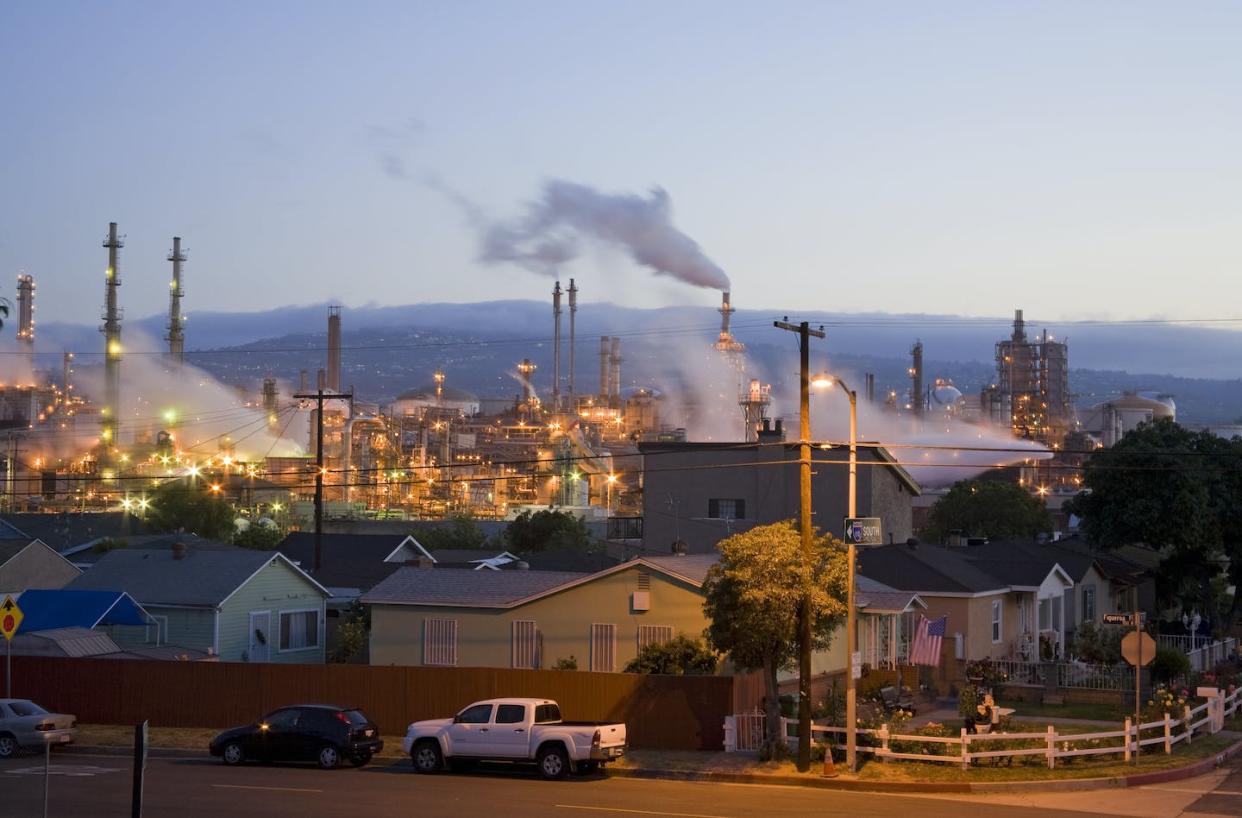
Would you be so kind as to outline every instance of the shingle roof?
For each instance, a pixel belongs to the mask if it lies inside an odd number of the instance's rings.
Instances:
[[[175,559],[171,551],[120,549],[109,552],[95,565],[67,586],[71,589],[124,590],[145,607],[160,604],[213,607],[218,605],[268,562],[283,558],[275,552],[242,549],[223,551],[190,548],[183,559]]]
[[[315,572],[311,572],[314,556],[314,532],[292,532],[275,549],[312,575],[323,585],[334,588],[356,588],[366,592],[401,567],[401,563],[384,563],[385,559],[406,539],[407,535],[322,534],[320,568]]]
[[[540,571],[478,571],[450,570],[404,566],[363,595],[361,602],[435,606],[439,605],[454,606],[504,608],[531,596],[545,592],[563,584],[582,579],[589,575],[572,572]]]
[[[11,538],[17,535],[14,530],[27,538],[38,538],[55,550],[60,551],[75,545],[107,537],[123,539],[136,535],[154,533],[151,527],[143,520],[126,512],[95,512],[79,513],[67,512],[63,513],[19,513],[2,515],[4,525],[0,527],[0,537]]]
[[[163,533],[133,536],[122,538],[125,548],[133,550],[171,550],[175,544],[183,544],[193,549],[206,550],[242,550],[241,546],[204,538],[191,533]],[[79,565],[90,565],[99,561],[109,551],[95,551],[95,544],[85,543],[64,550],[61,555]]]
[[[871,578],[897,589],[923,593],[977,593],[1005,589],[1009,585],[972,564],[959,553],[962,549],[951,550],[940,546],[919,546],[914,548],[904,545],[890,545],[864,549],[859,550],[860,571]]]
[[[643,561],[690,580],[699,585],[703,584],[710,568],[719,561],[720,556],[717,552],[709,554],[700,554],[649,556],[643,557]]]
[[[23,550],[28,547],[32,540],[28,539],[15,539],[11,540],[5,539],[0,541],[0,566],[4,565],[7,561],[11,559]]]
[[[856,585],[855,603],[857,607],[871,613],[898,613],[906,611],[912,604],[921,603],[914,607],[925,607],[914,592],[897,590],[868,577],[858,574],[855,581]]]

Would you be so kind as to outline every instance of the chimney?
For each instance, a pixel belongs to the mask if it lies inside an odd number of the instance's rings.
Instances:
[[[685,556],[688,552],[688,547],[684,540],[677,539],[671,545],[671,553],[676,556]]]
[[[610,387],[610,373],[609,360],[611,345],[609,336],[600,336],[600,354],[599,392],[598,401],[601,406],[608,406],[611,392]]]
[[[554,287],[553,296],[554,333],[553,368],[553,382],[551,408],[555,412],[560,410],[561,357],[561,317],[562,311],[561,302],[562,290],[558,279]]]
[[[181,237],[173,237],[173,247],[168,257],[174,267],[170,284],[170,296],[168,334],[166,338],[169,344],[169,357],[176,364],[182,364],[184,355],[184,338],[183,319],[181,311],[181,298],[185,295],[182,286],[182,263],[187,259],[181,248]]]
[[[326,371],[320,368],[317,372],[317,391],[327,391],[327,386]]]
[[[921,418],[924,413],[923,366],[923,344],[918,340],[911,349],[912,365],[909,372],[912,380],[911,395],[911,407],[915,418]]]
[[[309,388],[309,374],[307,370],[301,369],[299,376],[299,393],[306,393]]]
[[[611,349],[609,361],[611,369],[610,383],[611,401],[612,405],[620,408],[621,372],[621,337],[611,337]]]
[[[340,391],[341,365],[341,306],[328,306],[328,346],[327,369],[327,390],[336,393]]]
[[[569,406],[570,410],[576,410],[575,401],[575,329],[577,305],[577,289],[573,278],[571,278],[568,293],[569,310],[568,383]]]
[[[171,546],[172,558],[177,561],[184,560],[188,552],[188,546],[182,542],[176,542]]]

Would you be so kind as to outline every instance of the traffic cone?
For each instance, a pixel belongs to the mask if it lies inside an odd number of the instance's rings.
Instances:
[[[832,745],[829,743],[825,745],[825,755],[823,769],[821,775],[823,777],[836,777],[837,774],[832,756]]]

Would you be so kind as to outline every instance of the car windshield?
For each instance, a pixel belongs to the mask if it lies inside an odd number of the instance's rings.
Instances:
[[[360,710],[349,710],[347,711],[343,711],[344,715],[348,720],[351,725],[360,726],[368,724],[369,720]]]
[[[9,706],[18,717],[43,715],[49,712],[33,702],[25,701],[14,701],[9,703]]]

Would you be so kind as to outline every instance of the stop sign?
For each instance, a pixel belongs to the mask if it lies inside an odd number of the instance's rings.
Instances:
[[[1131,631],[1124,636],[1121,643],[1121,650],[1123,658],[1131,665],[1145,666],[1154,660],[1156,653],[1156,642],[1147,632],[1137,632]]]

